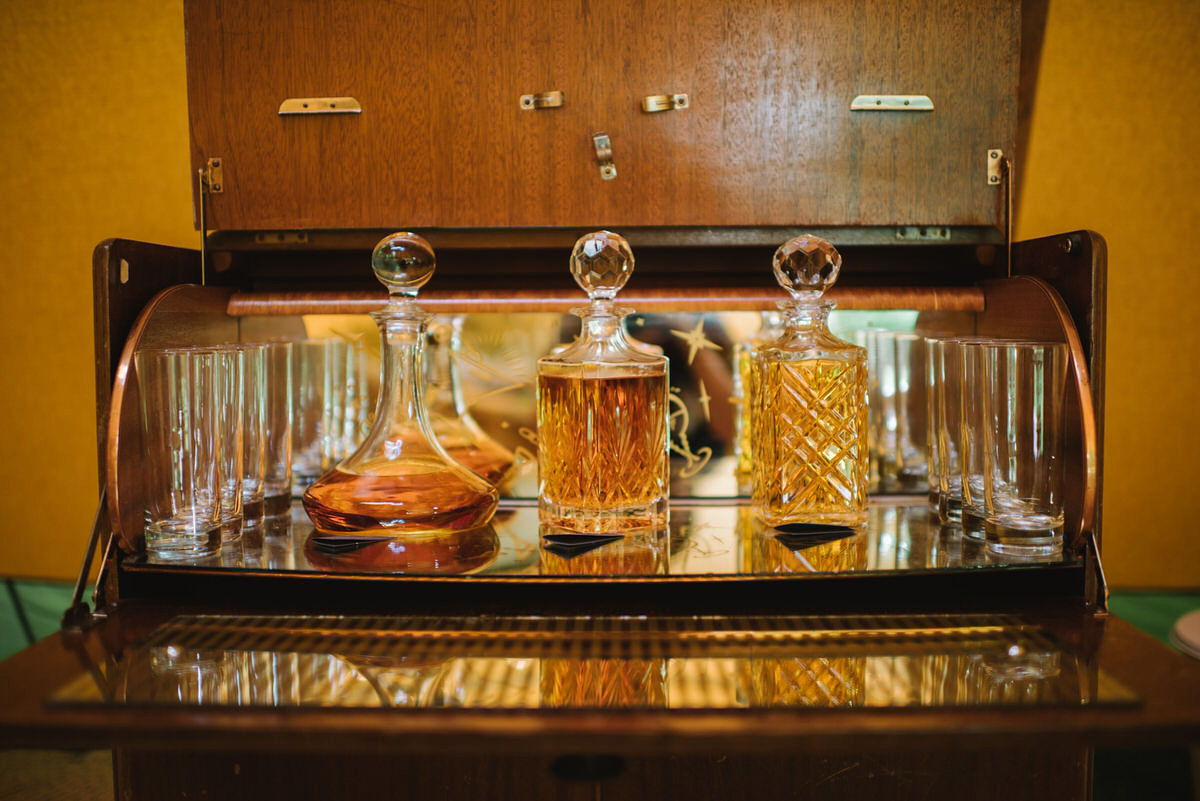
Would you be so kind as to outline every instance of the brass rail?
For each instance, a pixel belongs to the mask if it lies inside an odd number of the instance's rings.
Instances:
[[[230,297],[227,312],[230,316],[329,314],[349,314],[366,313],[383,307],[386,298],[381,291],[308,291],[304,292],[236,292]],[[984,311],[984,293],[979,287],[910,287],[836,288],[829,293],[840,310]],[[621,303],[643,312],[718,311],[750,311],[773,308],[784,296],[781,291],[758,288],[670,288],[666,289],[630,290],[621,294]],[[502,294],[463,290],[422,291],[419,303],[430,312],[539,312],[564,313],[584,302],[578,290],[511,290]]]

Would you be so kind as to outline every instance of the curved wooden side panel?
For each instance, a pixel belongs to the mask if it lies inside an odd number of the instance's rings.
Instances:
[[[109,518],[113,533],[123,550],[129,553],[140,551],[142,545],[143,513],[141,482],[140,402],[133,362],[135,353],[143,348],[215,344],[238,340],[238,319],[227,316],[226,309],[232,289],[187,284],[170,287],[158,293],[139,314],[126,340],[117,365],[110,400],[109,423],[105,448],[105,477]]]
[[[1066,343],[1069,351],[1069,365],[1064,426],[1064,443],[1066,478],[1065,500],[1067,547],[1076,550],[1082,548],[1086,532],[1095,532],[1099,480],[1098,431],[1087,361],[1079,333],[1063,300],[1046,281],[1029,275],[983,282],[986,308],[976,321],[979,335],[1041,339]]]

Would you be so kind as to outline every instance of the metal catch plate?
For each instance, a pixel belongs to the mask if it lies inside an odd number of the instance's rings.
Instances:
[[[851,102],[851,111],[934,111],[933,101],[927,96],[923,95],[859,95]]]
[[[642,101],[642,107],[645,112],[652,113],[670,110],[681,110],[689,108],[690,102],[687,93],[679,93],[677,94],[669,94],[655,95],[644,97]]]
[[[520,108],[523,110],[529,110],[562,107],[564,104],[564,94],[562,91],[555,90],[551,91],[522,95],[520,98]]]
[[[316,98],[288,98],[279,105],[278,115],[354,114],[361,113],[362,109],[358,100],[353,97],[318,97]]]

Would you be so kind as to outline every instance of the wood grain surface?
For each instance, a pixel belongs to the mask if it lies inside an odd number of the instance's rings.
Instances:
[[[185,11],[193,169],[218,156],[224,168],[223,191],[208,198],[208,228],[226,230],[576,226],[997,225],[1004,211],[986,177],[986,151],[1015,147],[1021,4],[1008,0],[946,0],[819,2],[680,0],[538,3],[497,0],[419,0],[397,5],[369,0],[187,0]],[[286,98],[352,96],[361,101],[362,114],[279,116],[277,109]],[[927,94],[936,105],[933,112],[850,112],[851,100],[863,94]],[[610,136],[617,178],[601,180],[591,135],[602,130]],[[688,93],[688,109],[652,113],[641,110],[643,96]],[[523,110],[520,95],[561,90],[566,100],[559,108]]]

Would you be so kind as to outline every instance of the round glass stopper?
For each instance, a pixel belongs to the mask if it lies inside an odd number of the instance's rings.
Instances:
[[[795,298],[819,296],[836,282],[842,263],[842,257],[830,242],[815,236],[806,234],[791,239],[776,250],[773,260],[774,273],[779,284]]]
[[[432,246],[421,236],[408,232],[398,232],[383,238],[374,249],[371,262],[376,277],[387,288],[391,297],[415,298],[419,290],[432,276],[436,261]]]
[[[603,230],[584,235],[577,240],[570,257],[570,269],[578,285],[586,292],[591,300],[612,300],[627,281],[634,268],[634,256],[628,243],[621,235]]]

